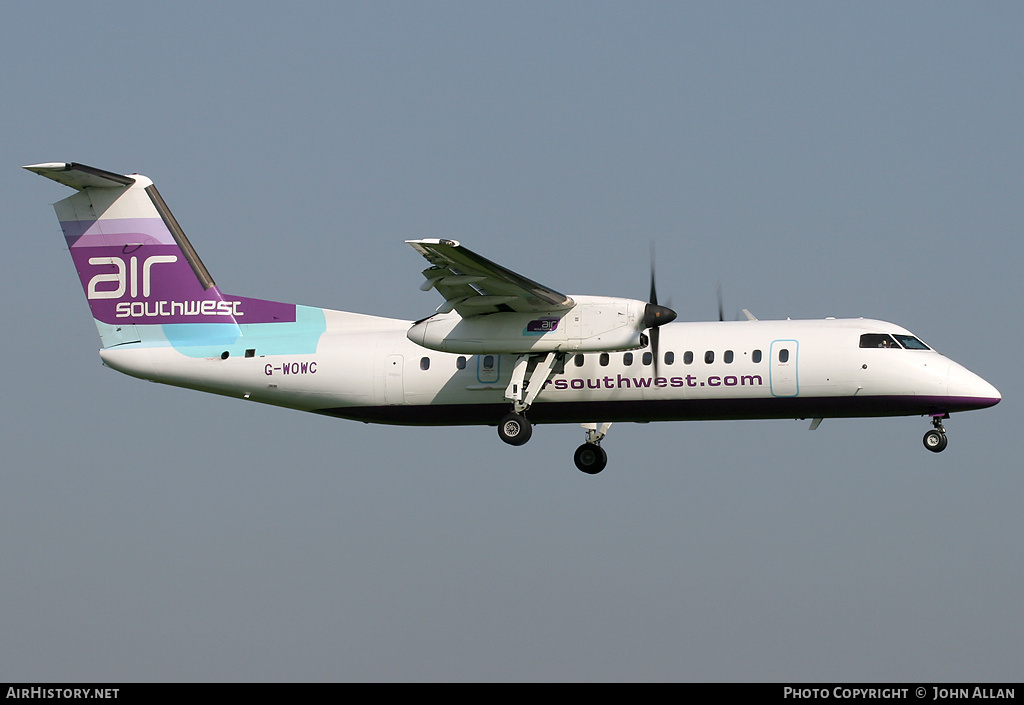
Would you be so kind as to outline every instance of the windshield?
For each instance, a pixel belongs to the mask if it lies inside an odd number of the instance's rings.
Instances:
[[[903,334],[893,334],[868,333],[861,335],[859,348],[884,348],[899,349],[904,348],[914,350],[930,350],[930,348],[917,338],[911,335]]]
[[[860,348],[900,348],[900,346],[890,335],[886,334],[867,333],[860,336]]]
[[[917,338],[913,336],[896,334],[895,337],[904,347],[908,349],[929,350],[930,348]]]

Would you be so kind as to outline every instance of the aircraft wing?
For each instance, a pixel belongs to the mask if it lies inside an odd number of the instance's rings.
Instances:
[[[438,311],[445,312],[456,310],[462,317],[499,312],[543,313],[567,310],[576,304],[571,298],[509,270],[471,251],[452,240],[425,239],[406,241],[418,252],[425,257],[432,266],[422,272],[427,281],[420,287],[424,290],[435,289],[446,299]]]

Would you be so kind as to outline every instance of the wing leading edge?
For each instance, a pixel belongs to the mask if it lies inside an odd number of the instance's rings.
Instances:
[[[576,304],[570,297],[509,270],[461,246],[457,241],[440,239],[407,240],[432,266],[422,272],[426,280],[421,287],[424,291],[434,288],[446,299],[438,311],[443,313],[455,310],[463,317],[501,312],[538,313],[568,310]]]

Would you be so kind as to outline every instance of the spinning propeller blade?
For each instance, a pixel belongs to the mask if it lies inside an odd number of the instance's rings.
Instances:
[[[658,305],[655,276],[655,253],[653,242],[651,248],[650,301],[646,306],[643,321],[643,327],[648,330],[656,377],[658,372],[659,358],[659,327],[674,320],[678,315],[670,308]]]

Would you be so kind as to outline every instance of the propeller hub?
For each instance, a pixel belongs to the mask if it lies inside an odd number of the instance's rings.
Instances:
[[[677,315],[675,311],[667,307],[661,306],[655,303],[646,303],[643,319],[643,326],[645,329],[650,328],[654,328],[671,322],[676,319]]]

